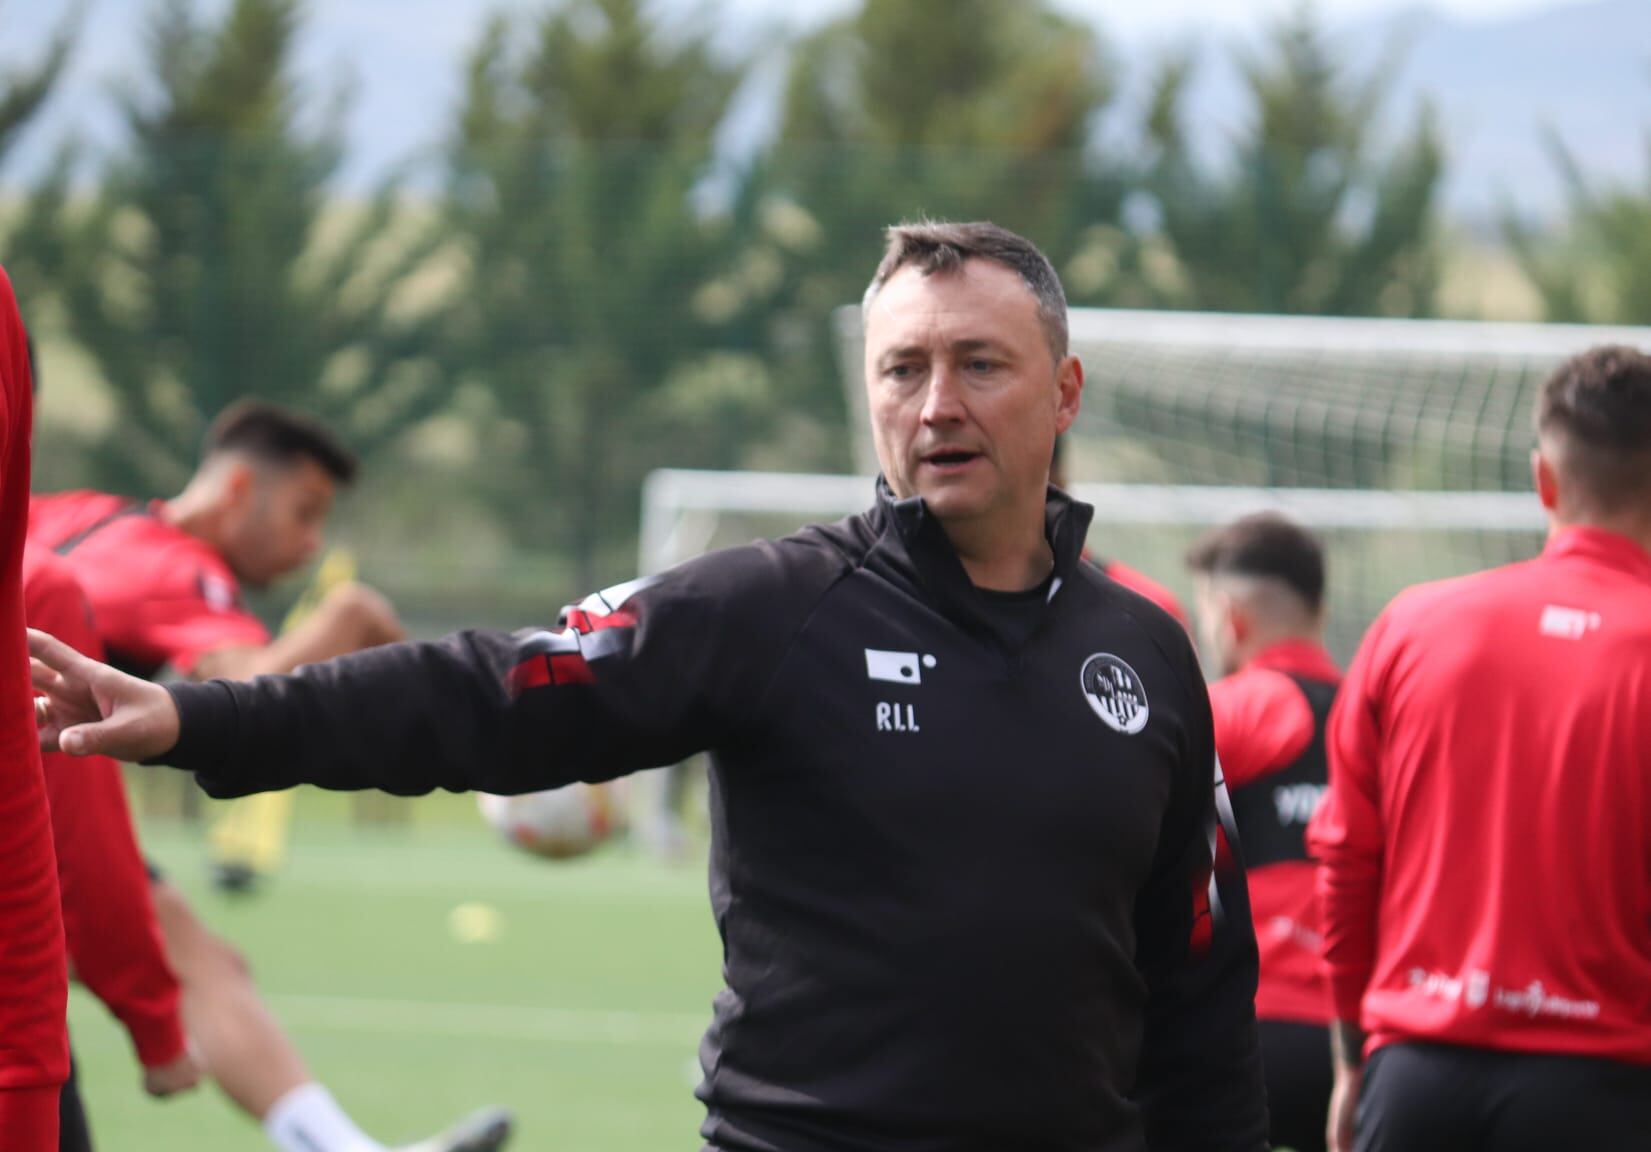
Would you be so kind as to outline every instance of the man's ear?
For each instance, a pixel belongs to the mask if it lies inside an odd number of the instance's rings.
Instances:
[[[1540,445],[1531,454],[1533,480],[1540,503],[1548,513],[1557,513],[1559,503],[1559,481],[1558,472],[1553,462]]]
[[[255,470],[249,462],[237,459],[229,461],[226,465],[222,480],[226,506],[238,509],[247,507],[252,501],[257,480]]]
[[[1241,646],[1250,639],[1254,630],[1254,625],[1242,601],[1227,593],[1221,593],[1224,627],[1230,634],[1236,648]]]
[[[1080,359],[1074,355],[1067,355],[1056,368],[1057,400],[1057,434],[1065,433],[1075,421],[1081,408],[1081,400],[1084,383],[1084,373]]]

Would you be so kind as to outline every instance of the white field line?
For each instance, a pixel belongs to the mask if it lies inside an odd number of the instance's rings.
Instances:
[[[319,1031],[358,1032],[387,1035],[473,1037],[632,1047],[693,1048],[709,1020],[709,1014],[570,1009],[303,995],[276,995],[268,998],[282,1021],[298,1028]]]

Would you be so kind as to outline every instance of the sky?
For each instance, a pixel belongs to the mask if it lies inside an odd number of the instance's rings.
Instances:
[[[1208,29],[1212,25],[1235,29],[1248,28],[1295,8],[1297,0],[1066,0],[1058,0],[1064,8],[1099,19],[1118,34],[1131,35],[1174,33],[1194,28]],[[1396,3],[1392,0],[1319,0],[1319,7],[1336,18],[1353,19],[1408,8],[1427,8],[1464,19],[1504,17],[1542,9],[1553,9],[1586,0],[1433,0],[1427,3]],[[831,0],[801,0],[797,7],[806,7]],[[752,0],[756,3],[766,3],[770,0]]]

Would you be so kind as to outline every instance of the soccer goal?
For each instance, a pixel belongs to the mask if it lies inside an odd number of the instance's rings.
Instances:
[[[1084,411],[1070,438],[1067,467],[1075,495],[1097,509],[1088,544],[1096,555],[1125,561],[1189,597],[1183,557],[1198,533],[1248,512],[1274,508],[1315,529],[1328,547],[1331,650],[1345,663],[1380,607],[1404,587],[1534,555],[1541,547],[1545,522],[1528,480],[1532,406],[1540,383],[1565,356],[1604,342],[1651,348],[1651,329],[1267,317],[1074,309],[1070,319],[1073,347],[1086,366]],[[650,573],[711,549],[789,532],[809,522],[850,515],[870,506],[876,465],[865,404],[859,310],[845,307],[836,318],[858,476],[658,471],[645,485],[640,563]],[[657,801],[643,817],[643,828],[662,826]]]
[[[1084,410],[1069,440],[1068,469],[1076,495],[1097,508],[1089,542],[1093,553],[1138,567],[1184,595],[1191,590],[1181,560],[1200,531],[1253,510],[1276,508],[1319,532],[1328,546],[1332,648],[1345,661],[1379,608],[1403,587],[1533,555],[1542,547],[1543,517],[1530,488],[1531,413],[1538,387],[1561,359],[1590,346],[1616,342],[1651,349],[1651,328],[1224,315],[1077,309],[1070,314],[1072,345],[1087,369]],[[851,514],[870,505],[875,461],[861,380],[862,346],[858,308],[844,308],[836,319],[859,476],[659,472],[645,486],[641,563],[650,572],[711,548],[793,530],[808,521]]]

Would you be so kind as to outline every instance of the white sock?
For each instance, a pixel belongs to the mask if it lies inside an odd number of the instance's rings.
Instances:
[[[283,1096],[270,1108],[263,1121],[266,1135],[282,1152],[387,1152],[386,1148],[362,1132],[342,1109],[327,1089],[318,1083],[311,1082],[294,1089]]]

